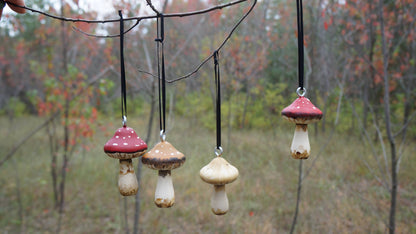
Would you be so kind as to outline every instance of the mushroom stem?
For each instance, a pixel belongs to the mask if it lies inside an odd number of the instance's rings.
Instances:
[[[225,185],[214,185],[214,190],[213,194],[211,198],[211,208],[213,213],[217,215],[222,215],[226,214],[229,208],[229,204],[227,196],[225,189]]]
[[[293,158],[298,159],[306,159],[309,157],[310,151],[310,147],[307,128],[307,124],[296,124],[296,127],[293,140],[292,141],[291,150],[291,154]]]
[[[175,201],[174,189],[171,174],[171,170],[159,170],[158,175],[158,180],[156,189],[155,194],[155,199],[154,201],[156,205],[160,208],[167,208],[172,207]]]
[[[119,190],[121,195],[126,196],[134,195],[137,193],[138,189],[138,183],[134,170],[132,162],[132,159],[121,159],[120,161],[119,159],[120,165],[119,177],[118,184]]]

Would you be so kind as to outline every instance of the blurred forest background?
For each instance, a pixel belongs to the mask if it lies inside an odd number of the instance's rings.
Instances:
[[[397,233],[416,233],[415,123],[416,59],[416,0],[361,1],[313,0],[304,1],[305,73],[307,97],[325,113],[323,119],[310,127],[312,155],[302,164],[292,158],[288,152],[295,127],[281,119],[280,111],[296,98],[297,78],[296,2],[287,0],[261,0],[220,52],[222,83],[222,112],[224,157],[240,170],[240,178],[227,187],[231,209],[225,216],[215,217],[209,208],[210,186],[199,180],[199,170],[214,157],[215,136],[214,85],[213,62],[208,62],[193,77],[167,85],[167,140],[187,156],[187,163],[172,173],[176,196],[176,205],[169,209],[158,209],[153,203],[153,195],[156,184],[156,172],[140,166],[139,160],[133,160],[140,178],[140,196],[124,198],[117,191],[118,163],[104,154],[102,147],[121,124],[119,50],[119,39],[90,37],[73,28],[97,35],[113,35],[119,32],[119,22],[104,24],[70,23],[56,20],[31,12],[21,15],[4,11],[0,24],[0,228],[2,233],[139,233],[285,233],[292,229],[299,183],[302,185],[296,228],[296,233],[385,233],[391,226],[391,205],[395,206],[395,229]],[[158,109],[156,45],[156,20],[144,20],[125,36],[125,50],[128,102],[128,124],[152,147],[158,140]],[[219,46],[231,29],[249,8],[252,1],[247,2],[203,15],[165,19],[165,52],[167,80],[175,79],[192,71]],[[117,9],[122,9],[125,17],[154,14],[144,1],[134,0],[114,1],[114,10],[105,10],[87,1],[26,0],[27,6],[59,16],[88,19],[118,19]],[[154,4],[166,13],[189,12],[228,2],[213,0],[173,0]],[[126,22],[126,29],[135,22]]]

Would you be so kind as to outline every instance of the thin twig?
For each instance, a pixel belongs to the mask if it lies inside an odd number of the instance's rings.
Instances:
[[[353,114],[356,118],[361,130],[360,132],[362,136],[366,139],[369,144],[372,151],[372,156],[376,162],[380,173],[383,177],[383,181],[379,176],[377,176],[374,172],[369,166],[367,162],[364,157],[361,157],[365,164],[371,173],[376,179],[385,189],[389,191],[389,187],[386,176],[383,172],[382,165],[381,167],[380,162],[377,156],[376,148],[372,142],[372,141],[367,130],[364,126],[357,113],[352,102],[346,98],[348,102],[349,101],[351,109]]]
[[[44,122],[31,132],[22,139],[19,143],[14,146],[12,150],[10,150],[6,156],[0,161],[0,167],[9,159],[13,156],[16,151],[28,140],[35,134],[48,125],[48,123],[56,117],[60,112],[55,112],[53,115]]]
[[[299,174],[298,181],[297,196],[295,212],[291,227],[290,232],[291,234],[294,233],[295,228],[297,220],[299,209],[300,200],[302,184],[303,175],[302,174],[302,164],[303,160],[300,160],[299,163]]]
[[[150,8],[158,15],[162,14],[153,6],[153,5],[151,1],[152,0],[146,0],[147,3]]]
[[[20,6],[11,2],[7,2],[8,4],[28,10],[54,19],[69,22],[73,22],[96,23],[113,23],[118,22],[121,20],[119,19],[96,20],[78,19],[57,16],[38,10],[25,6]],[[231,6],[244,2],[249,0],[239,0],[228,3],[219,5],[209,8],[201,10],[181,13],[164,14],[164,18],[177,17],[184,17],[196,15],[203,14],[216,10],[219,10]],[[151,16],[131,17],[124,18],[124,21],[140,20],[149,19],[155,19],[161,16],[157,15],[149,15]]]
[[[153,74],[150,72],[139,69],[138,68],[138,72],[143,73],[149,75],[154,78],[158,78],[158,76]]]
[[[252,5],[250,8],[244,15],[237,23],[228,34],[227,36],[217,49],[212,53],[197,66],[196,69],[189,73],[181,77],[171,80],[166,80],[166,82],[171,83],[172,83],[188,78],[198,72],[201,67],[211,59],[214,55],[214,53],[218,52],[221,50],[231,37],[234,32],[238,27],[245,19],[251,12],[254,8],[257,2],[257,0],[254,0]]]
[[[120,37],[120,34],[106,35],[100,35],[92,34],[85,32],[78,28],[74,26],[71,27],[76,31],[81,33],[87,36],[99,38],[111,38]],[[134,28],[140,23],[140,20],[137,20],[136,23],[127,30],[126,29],[123,33],[123,35],[126,34]]]
[[[407,120],[406,122],[398,132],[394,134],[393,135],[394,138],[398,136],[405,130],[406,130],[411,121],[416,115],[416,111],[414,111]]]

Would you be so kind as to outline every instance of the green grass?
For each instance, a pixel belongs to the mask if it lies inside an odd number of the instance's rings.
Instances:
[[[226,188],[230,203],[230,211],[224,216],[214,216],[210,210],[210,198],[212,187],[199,179],[199,170],[214,157],[215,133],[192,122],[177,117],[166,139],[187,156],[186,164],[172,172],[176,198],[176,203],[171,209],[159,209],[152,203],[157,179],[157,171],[143,167],[140,188],[141,198],[140,229],[145,233],[285,233],[289,231],[295,208],[299,161],[290,158],[288,151],[293,132],[292,125],[282,122],[279,130],[232,130],[228,140],[226,127],[223,134],[224,157],[240,170],[240,177]],[[371,152],[358,137],[335,135],[318,157],[319,148],[329,139],[325,134],[315,137],[312,129],[310,136],[312,151],[311,157],[303,163],[305,170],[312,166],[313,160],[317,158],[313,168],[303,183],[297,233],[385,233],[389,206],[389,195],[365,166],[363,159],[367,160],[371,167],[376,168]],[[123,198],[117,190],[118,162],[106,156],[102,149],[117,127],[116,123],[107,127],[108,120],[101,120],[97,124],[106,128],[99,127],[89,145],[90,151],[78,149],[70,160],[67,182],[65,211],[62,222],[62,233],[124,233],[123,202],[127,201],[128,224],[132,229],[134,209],[134,197]],[[0,229],[2,233],[54,233],[58,216],[53,207],[53,197],[50,172],[50,155],[46,133],[43,129],[32,138],[7,162],[0,169]],[[398,177],[400,182],[397,215],[397,233],[411,233],[416,231],[416,175],[413,171],[416,165],[412,152],[414,146],[407,146]],[[7,118],[0,118],[0,160],[11,148],[11,144],[41,123],[42,119],[31,117],[18,117],[11,124]],[[147,129],[145,121],[130,120],[131,125],[143,138]],[[157,141],[157,128],[154,129],[150,147]],[[20,191],[20,203],[16,191]],[[23,217],[19,217],[19,209]],[[138,161],[134,160],[135,167]]]

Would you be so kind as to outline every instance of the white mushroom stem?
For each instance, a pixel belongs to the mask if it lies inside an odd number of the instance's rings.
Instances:
[[[214,214],[218,215],[222,215],[226,214],[229,208],[229,204],[227,196],[225,189],[225,185],[214,185],[214,191],[211,198],[211,208]]]
[[[126,196],[134,195],[137,194],[138,188],[138,182],[136,177],[131,159],[121,159],[123,160],[119,160],[120,164],[119,178],[118,183],[119,190],[121,195]]]
[[[296,127],[293,140],[292,139],[291,151],[292,157],[298,159],[305,159],[309,157],[310,151],[310,145],[309,141],[307,128],[307,124],[296,124]]]
[[[161,170],[157,173],[159,174],[158,179],[157,185],[155,193],[155,199],[154,201],[156,205],[160,208],[168,208],[172,206],[173,206],[175,200],[174,189],[170,170]]]

